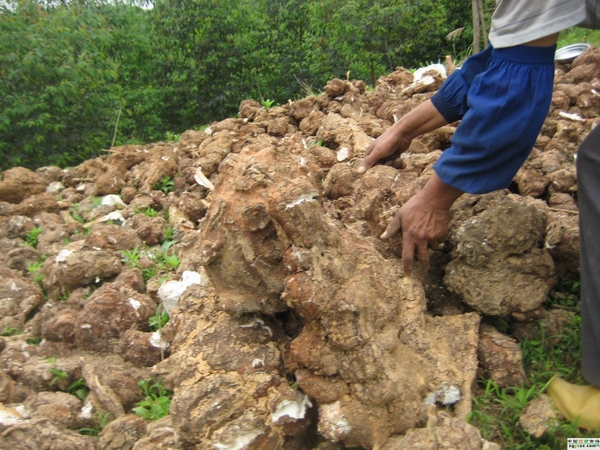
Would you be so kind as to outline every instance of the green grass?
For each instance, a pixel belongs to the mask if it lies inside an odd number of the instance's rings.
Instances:
[[[600,49],[600,30],[594,30],[574,27],[561,32],[559,37],[558,44],[558,48],[564,47],[564,46],[576,43],[588,43],[592,45],[596,45]]]
[[[527,376],[525,386],[512,388],[500,388],[491,380],[479,379],[474,394],[473,410],[469,417],[470,422],[478,428],[486,439],[500,444],[503,450],[556,450],[566,448],[567,437],[592,438],[600,438],[600,432],[581,430],[574,424],[564,421],[554,423],[541,438],[536,438],[526,433],[518,424],[518,420],[526,404],[543,393],[552,377],[556,375],[571,383],[586,384],[580,372],[581,348],[581,320],[578,309],[579,295],[579,281],[573,278],[561,280],[554,288],[545,304],[546,308],[556,307],[574,313],[571,322],[564,326],[562,334],[557,336],[546,336],[543,326],[539,336],[534,339],[527,339],[520,343],[523,354],[523,363]],[[510,330],[503,329],[504,334]]]

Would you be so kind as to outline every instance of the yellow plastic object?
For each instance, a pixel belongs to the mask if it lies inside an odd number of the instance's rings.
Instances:
[[[584,386],[572,384],[565,381],[558,377],[554,377],[550,383],[546,393],[549,395],[557,409],[570,421],[574,421],[578,419],[578,426],[587,429],[600,430],[600,388],[593,386]]]

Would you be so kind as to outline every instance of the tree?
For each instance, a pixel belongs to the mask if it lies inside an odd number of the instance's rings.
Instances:
[[[269,74],[262,70],[272,61],[272,55],[264,44],[265,22],[251,0],[236,0],[229,2],[214,0],[162,0],[155,5],[155,26],[156,44],[162,53],[161,83],[165,88],[165,103],[170,111],[167,120],[173,124],[188,124],[192,118],[198,123],[225,117],[237,111],[241,100],[258,93],[258,87],[263,78],[269,78]]]
[[[113,144],[154,141],[161,138],[166,131],[177,132],[237,114],[240,101],[249,98],[282,102],[306,95],[311,87],[321,88],[332,78],[349,76],[375,84],[378,77],[394,70],[397,66],[418,67],[428,62],[442,60],[446,54],[464,50],[470,38],[471,7],[462,0],[309,0],[157,0],[154,9],[144,10],[133,2],[146,0],[17,0],[0,8],[0,146],[1,167],[20,165],[34,167],[44,164],[69,165],[94,156]],[[443,38],[458,27],[468,27],[458,40],[448,42]]]
[[[404,1],[386,0],[369,1],[363,0],[323,0],[309,3],[310,15],[312,19],[309,36],[311,42],[309,48],[313,49],[308,55],[308,60],[313,73],[319,72],[327,78],[344,76],[349,70],[352,77],[365,80],[373,85],[378,77],[392,71],[398,66],[417,67],[427,62],[443,60],[446,54],[450,52],[452,46],[444,38],[453,28],[456,21],[470,23],[470,8],[465,7],[463,17],[450,18],[444,2],[428,0],[419,1],[409,0]]]
[[[151,51],[139,43],[140,27],[143,22],[137,14],[140,8],[89,2],[44,6],[34,0],[21,0],[18,4],[0,7],[0,73],[0,155],[2,168],[17,165],[35,167],[44,164],[70,165],[96,155],[111,145],[119,110],[123,111],[120,129],[127,134],[156,137],[156,133],[147,133],[148,128],[156,129],[158,125],[151,114],[142,115],[138,112],[155,109],[157,104],[144,108],[152,91],[144,78],[145,58]]]

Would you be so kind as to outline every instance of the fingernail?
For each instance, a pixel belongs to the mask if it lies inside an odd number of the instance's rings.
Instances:
[[[388,237],[388,236],[387,232],[385,232],[379,237],[382,239],[387,239]]]
[[[362,173],[366,172],[366,168],[364,166],[360,166],[357,171],[358,171],[359,174],[364,174]]]

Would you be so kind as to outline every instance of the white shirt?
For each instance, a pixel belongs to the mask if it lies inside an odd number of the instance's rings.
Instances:
[[[493,15],[489,38],[492,45],[496,48],[515,46],[559,32],[579,24],[590,27],[598,27],[599,0],[582,0],[498,0],[496,9]]]

